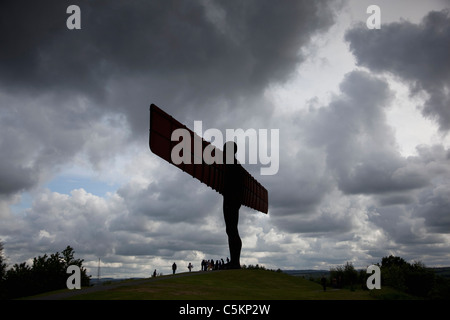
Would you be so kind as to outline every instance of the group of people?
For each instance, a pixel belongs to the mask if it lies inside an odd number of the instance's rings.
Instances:
[[[226,265],[226,263],[228,264],[229,262],[229,258],[227,257],[226,261],[228,261],[225,263],[223,259],[217,260],[216,259],[215,263],[213,259],[209,260],[202,260],[201,265],[201,271],[220,270],[224,269]]]
[[[219,260],[214,261],[213,259],[209,260],[202,260],[201,263],[201,271],[205,271],[218,270],[226,269],[227,264],[231,263],[228,257],[226,259],[226,264],[223,258]],[[172,270],[173,274],[175,274],[177,269],[177,266],[175,262],[172,265]],[[187,267],[189,270],[190,273],[194,267],[189,261],[189,263]],[[152,275],[152,277],[156,277],[157,275],[156,269],[155,269]]]
[[[226,259],[226,264],[224,260],[225,259],[222,259],[214,261],[213,259],[209,260],[202,260],[201,263],[201,271],[221,270],[227,268],[225,267],[230,261],[228,257]],[[177,266],[175,262],[172,265],[172,270],[173,274],[175,274],[177,269]],[[189,263],[187,267],[189,270],[190,273],[194,267],[189,261]],[[156,269],[155,269],[152,275],[152,277],[156,277],[157,276]]]
[[[201,271],[221,270],[227,268],[225,267],[230,261],[228,257],[226,259],[226,264],[223,258],[219,260],[214,261],[214,259],[209,260],[205,260],[205,259],[201,261]],[[174,275],[176,273],[177,267],[176,263],[174,262],[172,266],[172,269]],[[189,270],[190,273],[194,267],[191,263],[190,261],[187,267]]]

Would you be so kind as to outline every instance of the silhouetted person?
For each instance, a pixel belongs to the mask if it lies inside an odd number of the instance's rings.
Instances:
[[[321,282],[323,289],[324,293],[326,290],[326,283],[327,281],[325,276],[323,276],[322,275]]]
[[[153,277],[156,277],[157,275],[156,268],[153,273]]]
[[[176,263],[174,262],[172,266],[173,274],[175,274],[177,267]]]
[[[224,162],[225,168],[223,198],[224,196],[223,207],[224,217],[228,239],[231,261],[226,266],[227,269],[240,269],[240,257],[242,242],[238,232],[239,210],[242,202],[244,185],[243,187],[243,177],[244,175],[242,166],[237,161],[235,157],[237,150],[237,144],[233,141],[225,143],[223,152],[224,156]]]
[[[202,260],[201,265],[201,269],[202,271],[206,271],[206,261],[204,260]]]
[[[191,272],[191,270],[193,267],[193,266],[190,262],[188,266],[189,272]]]

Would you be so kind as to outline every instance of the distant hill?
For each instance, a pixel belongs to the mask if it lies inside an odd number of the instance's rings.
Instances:
[[[118,282],[128,280],[134,280],[145,279],[143,278],[114,278],[107,277],[103,278],[99,278],[101,279],[93,278],[90,281],[90,285],[94,286],[101,285],[106,285],[106,284]]]
[[[436,275],[438,275],[448,279],[450,279],[450,267],[435,267],[433,268],[427,268],[430,270],[434,271]]]
[[[281,271],[285,273],[293,276],[304,277],[305,279],[314,278],[319,278],[323,276],[329,277],[330,271],[326,270],[317,270],[307,269],[305,270],[283,270]]]
[[[331,272],[327,270],[320,270],[307,269],[303,270],[282,270],[282,272],[294,276],[306,277],[304,278],[309,279],[310,277],[315,278],[322,277],[324,274],[327,278]],[[450,279],[450,267],[429,267],[431,268],[426,268],[432,271],[437,275],[441,276],[445,278]],[[358,273],[361,269],[357,269]]]

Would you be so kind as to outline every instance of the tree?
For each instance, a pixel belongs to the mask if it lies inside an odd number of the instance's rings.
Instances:
[[[34,295],[43,292],[66,288],[66,281],[69,275],[66,272],[69,265],[76,265],[80,267],[81,275],[81,286],[89,286],[90,277],[86,273],[86,269],[82,267],[83,259],[74,259],[74,250],[69,245],[61,253],[57,252],[49,256],[46,254],[33,258],[33,262],[31,267],[24,262],[20,264],[15,264],[11,269],[6,272],[2,285],[3,294],[0,298],[16,298],[24,296]]]
[[[331,280],[336,278],[337,286],[339,287],[348,286],[352,289],[354,288],[353,286],[357,283],[358,279],[358,273],[355,269],[351,262],[346,262],[345,266],[339,266],[330,269],[330,276]]]
[[[71,265],[76,265],[80,267],[81,275],[81,285],[84,286],[89,286],[90,278],[91,277],[87,276],[86,269],[81,265],[84,261],[84,259],[74,259],[74,256],[75,252],[73,248],[69,246],[67,246],[62,252],[62,260],[64,264],[64,270],[68,270],[66,269]]]
[[[391,256],[382,258],[381,272],[382,278],[382,282],[387,285],[410,294],[421,297],[429,297],[432,292],[436,277],[434,273],[426,268],[426,266],[421,262],[415,262],[411,264],[407,262],[402,258],[393,256]]]
[[[381,270],[381,280],[382,286],[388,286],[417,297],[428,299],[450,299],[450,280],[438,275],[431,269],[426,267],[424,263],[420,262],[409,263],[402,258],[390,255],[382,258],[381,265],[377,263]],[[352,290],[354,284],[359,283],[366,288],[366,282],[368,275],[365,270],[360,270],[359,275],[351,263],[347,262],[345,266],[339,266],[330,269],[330,280],[339,287],[350,287]]]
[[[433,288],[435,280],[435,275],[433,271],[428,270],[424,264],[420,262],[415,262],[409,266],[405,284],[407,289],[407,292],[416,296],[425,297],[429,296]]]
[[[403,258],[397,257],[391,255],[388,257],[383,257],[381,263],[381,269],[382,283],[388,286],[390,286],[399,290],[406,292],[407,289],[406,284],[406,277],[408,270],[408,264]]]
[[[16,298],[22,296],[22,293],[26,293],[27,296],[29,292],[32,292],[31,288],[33,288],[32,283],[32,271],[30,267],[24,262],[20,264],[15,264],[12,268],[7,271],[5,284],[6,298]]]
[[[397,267],[403,267],[409,264],[402,258],[391,255],[388,257],[383,257],[381,262],[381,266],[384,267],[389,268],[394,266]]]

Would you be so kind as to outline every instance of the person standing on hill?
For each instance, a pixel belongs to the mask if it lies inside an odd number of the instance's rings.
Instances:
[[[173,274],[175,274],[177,267],[176,263],[174,262],[172,266]]]
[[[327,281],[325,276],[323,276],[322,275],[321,282],[323,289],[324,293],[326,290],[326,283]]]

